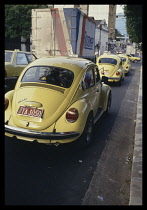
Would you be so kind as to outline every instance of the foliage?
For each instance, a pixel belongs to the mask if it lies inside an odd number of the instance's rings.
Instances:
[[[142,42],[142,5],[125,5],[124,8],[124,13],[126,17],[126,22],[127,32],[129,35],[130,40],[133,42],[139,43]]]
[[[47,5],[24,5],[20,4],[18,5],[5,5],[5,37],[8,38],[12,39],[14,38],[18,38],[22,36],[28,39],[30,38],[31,30],[31,11],[32,9],[43,8],[47,8]]]

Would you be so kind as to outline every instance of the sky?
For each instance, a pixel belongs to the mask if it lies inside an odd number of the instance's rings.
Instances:
[[[122,7],[125,5],[117,5],[116,11],[116,15],[118,13],[124,13],[124,11]]]
[[[116,25],[115,26],[116,28],[120,33],[125,35],[126,36],[127,36],[126,25],[126,19],[122,17],[123,18],[116,18]],[[124,11],[121,5],[117,5],[116,14],[120,13],[124,13]]]

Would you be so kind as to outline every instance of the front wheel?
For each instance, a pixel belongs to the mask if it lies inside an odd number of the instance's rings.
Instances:
[[[93,117],[92,113],[90,113],[87,119],[87,121],[83,132],[79,140],[80,145],[85,146],[83,147],[88,146],[90,145],[92,141],[92,137],[93,123]]]

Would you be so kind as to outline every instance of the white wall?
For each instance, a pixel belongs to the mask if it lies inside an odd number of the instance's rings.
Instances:
[[[98,28],[96,28],[95,37],[95,45],[98,44],[99,41],[101,41],[100,50],[100,55],[104,53],[104,51],[108,51],[108,31],[101,30],[101,40],[100,37],[100,29]],[[96,50],[97,52],[97,49]]]

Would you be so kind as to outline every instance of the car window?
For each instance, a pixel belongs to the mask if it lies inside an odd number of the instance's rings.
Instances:
[[[122,57],[121,58],[123,62],[126,62],[126,58]]]
[[[27,65],[28,63],[27,57],[26,57],[25,53],[17,53],[16,64],[19,65]]]
[[[5,62],[10,62],[12,57],[13,52],[7,51],[5,51]]]
[[[95,69],[95,73],[96,83],[100,81],[100,76],[99,72],[98,67],[95,67],[94,71]]]
[[[112,58],[100,58],[99,61],[100,64],[104,63],[107,64],[105,63],[110,64],[116,65],[117,64],[117,60]]]
[[[87,70],[84,77],[84,81],[83,81],[85,84],[86,89],[93,86],[95,84],[94,79],[94,70],[95,69],[91,68]]]
[[[74,73],[70,70],[62,68],[57,67],[43,66],[36,66],[28,69],[25,73],[22,79],[22,82],[34,82],[45,83],[54,85],[59,86],[66,88],[69,88],[71,85],[73,81],[74,77]]]
[[[27,58],[29,63],[35,60],[36,58],[33,54],[29,54],[27,53],[25,54]]]

